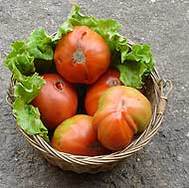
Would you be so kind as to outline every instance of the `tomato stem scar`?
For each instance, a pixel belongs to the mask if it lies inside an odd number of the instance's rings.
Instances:
[[[63,90],[64,89],[64,85],[63,81],[57,81],[55,84],[56,88],[60,90]]]

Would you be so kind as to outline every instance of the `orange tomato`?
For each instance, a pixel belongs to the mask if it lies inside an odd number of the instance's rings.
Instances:
[[[107,69],[110,63],[110,50],[104,39],[97,33],[92,30],[86,26],[76,26],[73,31],[69,33],[59,40],[56,46],[54,55],[54,59],[57,71],[63,77],[70,82],[75,83],[81,83],[90,84],[95,82]]]
[[[113,69],[108,69],[108,71],[96,82],[88,88],[85,99],[85,107],[87,114],[93,116],[96,111],[98,107],[98,102],[100,97],[104,92],[105,91],[109,88],[117,85],[121,85],[121,81],[119,79],[119,73],[117,70]]]
[[[147,98],[141,93],[137,90],[133,88],[124,86],[117,86],[110,88],[104,92],[99,101],[99,105],[97,110],[94,116],[93,124],[96,130],[98,135],[98,139],[104,147],[115,151],[120,150],[124,148],[129,144],[130,144],[132,140],[135,133],[143,131],[149,123],[151,119],[152,114],[151,105]]]
[[[41,114],[41,118],[47,128],[52,129],[56,128],[62,121],[76,114],[78,101],[76,92],[72,85],[66,81],[61,77],[57,74],[45,74],[44,73],[43,78],[45,80],[45,84],[42,88],[39,94],[32,102],[33,105],[38,108]]]
[[[72,117],[66,120],[59,125],[55,130],[51,142],[52,147],[60,151],[72,154],[90,156],[101,155],[107,153],[108,150],[101,146],[99,142],[97,140],[97,135],[95,130],[92,125],[92,117],[87,115],[83,115],[79,114]]]

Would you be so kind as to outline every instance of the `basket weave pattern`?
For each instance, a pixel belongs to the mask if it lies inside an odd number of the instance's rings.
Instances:
[[[157,132],[160,127],[161,123],[163,119],[166,106],[167,102],[167,98],[170,93],[172,89],[172,85],[171,81],[165,81],[161,78],[156,70],[154,70],[149,77],[145,83],[144,90],[145,88],[145,94],[150,101],[152,105],[153,114],[150,122],[145,131],[140,135],[128,146],[123,150],[106,155],[97,156],[93,157],[74,155],[58,151],[52,148],[49,143],[48,143],[42,138],[38,135],[31,136],[26,134],[18,125],[18,128],[25,137],[28,142],[35,148],[40,151],[42,155],[46,158],[48,162],[54,165],[59,167],[64,170],[70,170],[79,173],[87,172],[88,173],[96,173],[101,171],[105,171],[114,167],[117,163],[131,155],[135,152],[143,148],[152,138]],[[14,100],[13,93],[13,88],[15,83],[14,80],[11,80],[10,87],[7,94],[7,101],[11,106]],[[165,88],[167,88],[166,94],[164,93]]]

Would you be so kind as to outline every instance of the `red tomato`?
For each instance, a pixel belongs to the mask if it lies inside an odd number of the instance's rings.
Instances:
[[[65,36],[57,43],[54,55],[54,59],[57,71],[63,77],[70,82],[75,83],[81,83],[90,84],[95,82],[107,69],[110,63],[110,51],[108,46],[100,35],[92,30],[86,26],[76,26],[73,31],[69,33]]]
[[[64,120],[76,114],[78,101],[77,100],[77,94],[75,90],[70,83],[69,83],[57,74],[44,74],[43,77],[46,83],[45,84],[42,88],[39,94],[32,102],[33,105],[38,108],[41,114],[41,118],[42,120],[45,124],[47,128],[54,129],[58,125]]]
[[[151,109],[151,105],[147,98],[141,93],[137,90],[133,88],[124,86],[117,86],[110,88],[100,97],[98,109],[94,116],[93,124],[96,130],[98,135],[98,139],[104,147],[115,151],[120,150],[126,147],[132,140],[135,133],[143,131],[149,123],[151,119],[152,113]]]
[[[121,85],[121,83],[119,79],[119,73],[118,71],[113,69],[109,69],[99,80],[88,88],[87,93],[85,99],[85,107],[87,114],[93,116],[96,111],[98,107],[98,102],[100,97],[104,92],[105,91],[109,88],[113,86],[120,85]]]
[[[68,119],[63,122],[55,129],[54,134],[51,141],[51,145],[56,149],[60,151],[72,154],[80,155],[91,156],[99,155],[107,153],[107,150],[100,145],[97,141],[97,135],[92,125],[92,117],[87,115],[83,115],[79,114],[81,115],[76,115]]]

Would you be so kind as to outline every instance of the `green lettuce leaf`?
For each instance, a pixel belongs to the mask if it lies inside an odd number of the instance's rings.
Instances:
[[[142,82],[143,75],[146,70],[146,66],[140,62],[128,62],[125,64],[121,64],[117,65],[118,70],[119,68],[120,74],[120,79],[122,83],[127,86],[131,86],[139,89],[140,88],[142,87],[143,81]]]
[[[14,95],[16,98],[20,98],[27,104],[29,103],[38,95],[41,88],[44,85],[45,81],[36,73],[31,76],[27,77],[21,82],[17,82],[14,89]]]
[[[131,47],[131,51],[126,55],[125,60],[131,61],[135,61],[137,62],[142,61],[140,62],[147,64],[145,65],[149,68],[150,72],[152,67],[153,67],[154,63],[152,52],[150,46],[146,44],[136,44],[132,46]]]
[[[27,46],[25,42],[23,41],[15,41],[11,46],[12,50],[7,57],[4,63],[11,71],[15,77],[15,79],[19,80],[19,81],[23,79],[22,76],[23,75],[27,75],[31,74],[35,72],[35,67],[33,61],[34,61],[34,57],[32,57],[29,53],[27,49]]]
[[[53,58],[53,48],[52,37],[47,34],[44,29],[40,28],[33,31],[30,35],[27,41],[28,49],[29,53],[36,59],[48,60],[52,60]]]
[[[13,105],[13,111],[16,117],[18,125],[28,134],[32,135],[35,134],[39,134],[47,140],[47,130],[40,120],[40,115],[37,109],[28,104],[39,94],[40,90],[44,83],[44,79],[36,73],[35,63],[38,58],[43,59],[42,63],[46,64],[49,60],[53,58],[53,51],[51,38],[47,36],[43,30],[36,30],[29,36],[28,42],[24,41],[18,41],[14,42],[11,46],[12,50],[6,58],[4,62],[5,66],[9,68],[12,73],[14,81],[16,79],[16,83],[14,87],[14,93],[15,101]]]
[[[154,61],[151,50],[149,46],[145,44],[144,45],[140,44],[136,44],[131,47],[131,51],[130,52],[126,54],[124,63],[115,65],[119,70],[120,72],[120,80],[127,86],[129,86],[134,87],[139,89],[141,88],[143,84],[143,80],[144,76],[146,76],[150,74],[150,73],[153,69],[154,65]]]
[[[15,101],[13,104],[13,112],[16,118],[18,124],[26,133],[30,135],[34,135],[38,134],[43,137],[46,141],[49,141],[48,136],[48,131],[46,127],[43,124],[40,118],[40,114],[37,108],[35,108],[31,105],[29,103],[39,94],[40,90],[43,85],[45,81],[36,73],[31,76],[25,76],[24,79],[20,82],[16,82],[16,84],[14,88],[14,93]]]
[[[43,124],[40,119],[40,114],[37,108],[36,108],[31,105],[26,104],[21,98],[18,98],[14,101],[13,106],[13,112],[16,118],[18,124],[27,134],[32,135],[38,134],[44,138],[48,143],[49,141],[48,135],[48,131],[47,129]]]
[[[64,22],[59,28],[56,34],[53,38],[52,41],[55,42],[62,38],[62,36],[73,30],[73,27],[69,21],[70,20],[68,20]]]

